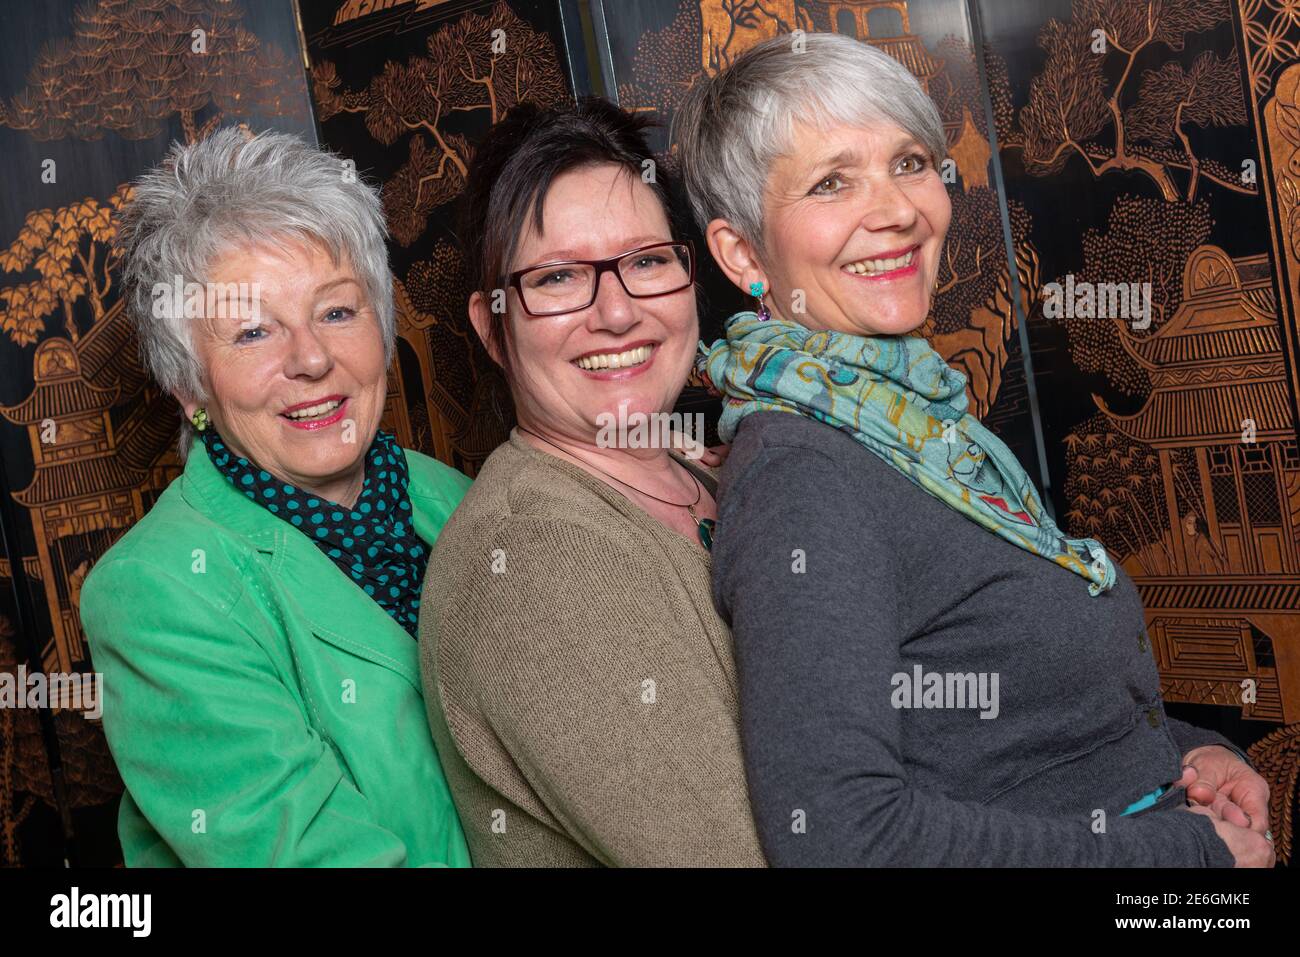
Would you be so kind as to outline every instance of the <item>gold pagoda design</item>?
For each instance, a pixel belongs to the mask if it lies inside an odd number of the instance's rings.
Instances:
[[[887,53],[907,67],[929,93],[929,83],[941,71],[941,66],[929,53],[920,37],[911,33],[907,0],[835,0],[818,4],[827,11],[832,31],[849,32],[843,28],[851,24],[853,37],[867,42]],[[897,18],[887,15],[896,12]]]
[[[76,345],[61,336],[45,339],[34,353],[34,386],[27,398],[14,406],[0,406],[0,415],[28,430],[35,467],[31,482],[13,495],[31,518],[37,552],[35,557],[52,627],[52,635],[41,653],[45,671],[75,671],[88,661],[79,615],[80,587],[91,566],[124,531],[140,519],[179,470],[181,464],[172,449],[178,421],[174,403],[146,380],[137,358],[134,340],[119,300]]]
[[[1141,594],[1167,700],[1241,707],[1244,718],[1292,723],[1300,721],[1300,702],[1282,700],[1279,688],[1300,686],[1300,455],[1278,320],[1271,265],[1267,254],[1233,259],[1217,246],[1205,245],[1193,252],[1184,270],[1182,306],[1154,335],[1136,340],[1120,326],[1122,347],[1149,375],[1153,389],[1144,407],[1133,415],[1117,415],[1096,395],[1094,400],[1116,430],[1156,452],[1167,514],[1155,519],[1164,529],[1165,568],[1127,567]],[[1256,701],[1243,701],[1243,680],[1254,681]]]

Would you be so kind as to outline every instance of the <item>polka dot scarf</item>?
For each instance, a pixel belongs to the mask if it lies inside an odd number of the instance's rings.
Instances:
[[[211,425],[200,434],[213,464],[239,491],[307,536],[362,590],[412,636],[416,637],[421,588],[428,559],[427,548],[415,532],[408,492],[409,479],[405,454],[389,434],[379,431],[366,454],[364,485],[357,501],[351,509],[312,495],[282,481],[230,450]]]

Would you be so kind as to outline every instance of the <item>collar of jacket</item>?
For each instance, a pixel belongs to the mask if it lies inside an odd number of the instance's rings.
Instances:
[[[280,587],[317,638],[402,675],[422,695],[417,642],[376,603],[344,575],[306,535],[242,494],[218,471],[201,442],[194,441],[181,481],[181,493],[188,505],[270,558],[270,569]],[[416,532],[431,549],[439,530],[433,527],[427,502],[441,498],[428,487],[426,471],[409,461],[412,452],[404,450],[408,456],[410,481],[408,490]]]

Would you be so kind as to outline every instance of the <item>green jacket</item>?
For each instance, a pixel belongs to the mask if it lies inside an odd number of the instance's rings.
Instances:
[[[103,676],[105,734],[126,787],[119,814],[119,837],[127,866],[469,866],[467,847],[427,724],[416,642],[302,533],[233,489],[197,443],[182,476],[165,491],[149,513],[102,557],[84,583],[81,612],[95,667]],[[407,450],[415,530],[430,546],[471,481],[435,459]]]

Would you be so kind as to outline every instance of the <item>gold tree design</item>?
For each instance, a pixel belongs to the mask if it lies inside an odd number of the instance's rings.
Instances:
[[[984,301],[973,303],[960,326],[943,332],[935,319],[940,314],[935,310],[915,334],[926,338],[947,363],[965,374],[971,413],[978,418],[984,418],[992,411],[997,402],[1011,348],[1010,336],[1017,326],[1017,302],[1013,301],[1009,268],[1003,264],[997,272],[988,270],[994,289]],[[1016,265],[1019,288],[1018,307],[1031,321],[1041,282],[1038,255],[1032,244],[1017,244],[1016,249]]]
[[[1165,202],[1176,202],[1180,195],[1169,173],[1174,167],[1189,170],[1192,182],[1187,195],[1194,199],[1196,183],[1202,178],[1238,192],[1256,196],[1257,190],[1233,180],[1225,169],[1217,172],[1205,164],[1189,162],[1131,150],[1130,133],[1151,139],[1161,134],[1152,116],[1172,93],[1161,89],[1159,76],[1148,79],[1126,121],[1123,99],[1139,53],[1158,43],[1174,51],[1183,51],[1187,34],[1209,31],[1230,18],[1228,0],[1074,0],[1071,21],[1049,20],[1039,35],[1039,45],[1049,53],[1042,72],[1031,82],[1029,101],[1020,115],[1024,164],[1031,175],[1045,176],[1058,173],[1072,154],[1082,156],[1095,178],[1111,173],[1139,172],[1154,182]],[[1189,102],[1169,131],[1187,121],[1226,125],[1244,122],[1243,94],[1236,70],[1215,62],[1200,65],[1196,84],[1188,83],[1197,66],[1185,73],[1179,65],[1178,99],[1169,104],[1174,111],[1185,95]],[[1114,55],[1121,56],[1121,74],[1108,94],[1105,64]],[[1110,125],[1115,143],[1112,153],[1090,141]],[[1093,52],[1103,40],[1105,52]],[[1175,80],[1173,72],[1161,75]],[[1136,120],[1138,131],[1129,127]]]
[[[477,337],[461,318],[469,291],[461,249],[439,239],[429,260],[413,264],[404,283],[398,279],[395,290],[399,333],[420,355],[431,359],[431,368],[425,368],[427,395],[447,425],[449,438],[457,454],[464,457],[464,466],[472,471],[505,437],[511,423],[504,420],[504,410],[509,409],[508,388]]]
[[[739,54],[759,40],[782,33],[789,33],[798,28],[808,32],[814,28],[811,12],[801,0],[700,0],[699,7],[702,24],[702,43],[700,47],[700,66],[711,74],[728,66]],[[739,39],[740,43],[733,48],[733,42]]]
[[[701,41],[702,27],[699,5],[692,3],[683,3],[669,26],[662,30],[647,31],[638,38],[629,79],[619,84],[619,101],[624,108],[636,112],[654,111],[661,118],[670,118],[679,107],[686,93],[696,81],[706,75],[699,53]]]
[[[148,139],[158,134],[167,118],[179,117],[187,143],[201,139],[220,123],[224,114],[292,115],[299,109],[286,79],[293,75],[293,62],[274,44],[265,44],[240,24],[244,11],[234,0],[94,0],[75,9],[73,35],[44,44],[28,77],[27,87],[6,104],[0,104],[0,122],[43,141],[69,137],[94,141],[110,130],[126,139]],[[200,126],[198,117],[210,113]]]
[[[1209,239],[1213,221],[1207,201],[1170,206],[1158,199],[1137,196],[1122,196],[1110,213],[1105,233],[1091,228],[1083,235],[1083,265],[1075,279],[1094,283],[1121,282],[1151,283],[1151,326],[1144,334],[1155,333],[1176,311],[1182,301],[1184,267],[1192,251]],[[1125,320],[1116,317],[1110,323],[1093,318],[1064,316],[1059,320],[1064,325],[1073,361],[1083,373],[1103,372],[1114,387],[1128,395],[1140,395],[1151,387],[1148,375],[1125,350],[1120,336],[1134,336]]]
[[[998,142],[1005,148],[1023,144],[1023,136],[1015,125],[1015,111],[1010,83],[1008,66],[1005,60],[991,45],[986,43],[983,54],[989,96],[993,107],[995,127]]]
[[[1128,131],[1135,140],[1145,140],[1157,145],[1169,145],[1176,135],[1181,143],[1191,171],[1186,197],[1187,203],[1195,200],[1202,171],[1202,166],[1183,127],[1183,123],[1193,123],[1202,127],[1244,125],[1247,120],[1239,79],[1239,62],[1235,49],[1228,58],[1221,60],[1209,51],[1201,53],[1187,70],[1176,60],[1144,74],[1139,101],[1128,113]]]
[[[34,269],[39,275],[36,280],[0,288],[0,326],[18,346],[36,343],[47,319],[61,307],[65,334],[75,343],[80,335],[74,316],[74,305],[84,297],[89,303],[94,323],[103,318],[105,299],[111,286],[111,272],[116,262],[114,213],[131,197],[131,187],[124,183],[105,204],[91,197],[56,210],[44,209],[30,211],[15,240],[0,253],[0,267],[12,274]]]
[[[1169,574],[1176,566],[1166,540],[1167,524],[1153,519],[1166,514],[1162,482],[1157,468],[1158,459],[1150,447],[1132,441],[1116,431],[1105,417],[1097,413],[1064,438],[1069,468],[1064,493],[1071,506],[1066,514],[1067,530],[1072,534],[1086,534],[1097,538],[1109,547],[1123,546],[1122,554],[1130,555],[1149,575]]]
[[[548,36],[536,32],[501,1],[485,15],[468,14],[432,33],[427,40],[428,57],[412,57],[404,64],[389,61],[363,92],[345,89],[333,63],[323,60],[312,68],[312,84],[322,123],[342,113],[362,113],[369,134],[387,147],[409,133],[408,161],[383,184],[382,197],[392,236],[403,245],[411,245],[425,230],[429,213],[462,192],[471,156],[471,147],[466,137],[446,130],[444,124],[456,112],[486,111],[489,122],[496,123],[511,107],[526,100],[549,106],[568,95],[555,51]]]

